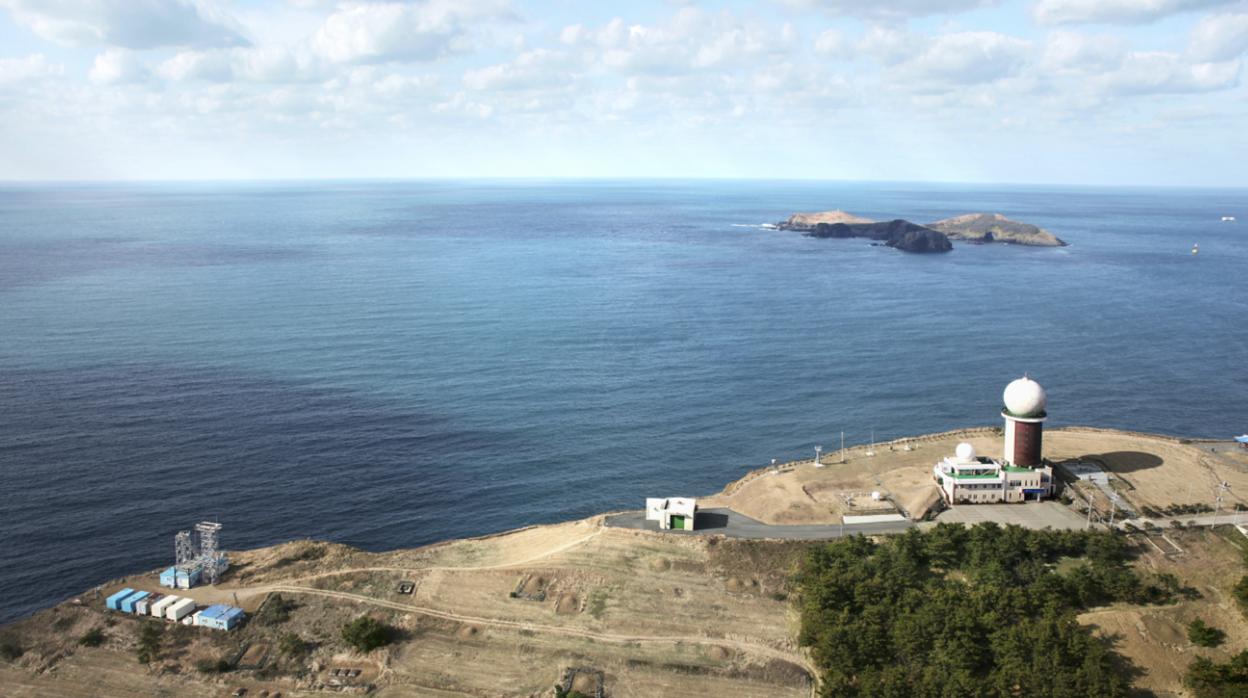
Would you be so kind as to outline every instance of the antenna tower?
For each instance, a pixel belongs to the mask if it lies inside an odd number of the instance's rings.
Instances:
[[[219,579],[220,565],[217,534],[223,526],[219,523],[206,521],[196,524],[195,530],[199,533],[200,545],[200,559],[203,564],[203,574],[208,584],[215,585]]]
[[[189,530],[178,531],[175,537],[175,565],[181,565],[190,562],[195,558],[194,547],[192,539],[192,532]]]

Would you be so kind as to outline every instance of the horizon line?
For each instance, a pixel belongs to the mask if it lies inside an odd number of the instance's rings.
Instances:
[[[428,176],[268,177],[177,178],[155,179],[130,178],[96,179],[24,179],[0,177],[0,186],[26,185],[49,186],[208,184],[256,184],[377,183],[463,182],[521,183],[528,182],[590,183],[597,182],[754,182],[762,183],[899,185],[1062,188],[1083,189],[1161,189],[1248,190],[1248,184],[1238,185],[1129,183],[1070,183],[1027,181],[1005,181],[993,182],[966,180],[853,179],[843,178],[787,177],[727,177],[723,176],[623,175],[479,175],[447,176],[434,175]]]

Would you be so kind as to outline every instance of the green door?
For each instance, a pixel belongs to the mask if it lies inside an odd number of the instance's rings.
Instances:
[[[673,515],[671,518],[671,528],[676,529],[685,529],[685,517],[678,515]]]

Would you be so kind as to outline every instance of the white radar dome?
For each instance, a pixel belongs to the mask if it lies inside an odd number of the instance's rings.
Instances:
[[[1028,377],[1024,377],[1015,380],[1008,384],[1003,395],[1004,404],[1008,412],[1017,417],[1038,417],[1045,412],[1047,400],[1046,394],[1040,384]]]
[[[955,455],[958,460],[962,462],[966,462],[973,461],[976,457],[977,453],[975,448],[971,443],[959,443],[955,450]]]

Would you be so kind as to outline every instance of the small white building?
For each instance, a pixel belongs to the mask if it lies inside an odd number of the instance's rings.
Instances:
[[[1042,499],[1051,495],[1053,490],[1052,468],[1048,466],[1030,468],[1006,465],[989,458],[977,456],[975,448],[969,442],[957,445],[954,456],[945,458],[934,466],[933,473],[945,501],[951,504],[972,503],[1008,503]]]
[[[672,497],[674,498],[646,498],[646,520],[656,520],[661,530],[675,529],[682,530],[693,530],[697,508],[696,500],[691,498]]]

